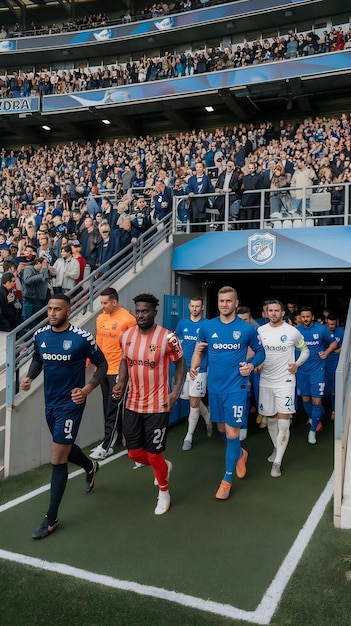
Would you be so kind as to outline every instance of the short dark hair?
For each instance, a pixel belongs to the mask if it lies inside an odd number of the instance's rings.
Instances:
[[[239,314],[247,314],[251,315],[251,311],[249,307],[245,306],[240,306],[239,308],[238,306],[236,313]]]
[[[1,285],[3,285],[7,282],[12,281],[14,278],[15,280],[15,275],[11,272],[4,272],[1,278]]]
[[[311,307],[307,306],[302,306],[300,310],[300,315],[303,312],[310,312],[313,316],[313,311]]]
[[[133,298],[134,303],[136,304],[139,302],[145,302],[150,304],[153,305],[154,309],[156,309],[159,305],[159,301],[155,296],[151,294],[143,293]]]
[[[65,294],[61,293],[58,293],[51,296],[50,295],[49,301],[53,299],[57,300],[61,300],[65,302],[70,306],[71,306],[71,302],[69,297]]]
[[[116,299],[118,302],[119,298],[118,293],[116,289],[111,287],[108,287],[101,291],[100,296],[108,296],[112,301],[112,299]]]
[[[204,304],[204,301],[202,296],[200,295],[195,295],[190,297],[190,301],[201,301],[202,304]]]

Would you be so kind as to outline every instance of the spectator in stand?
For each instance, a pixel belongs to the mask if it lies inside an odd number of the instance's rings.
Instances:
[[[98,247],[102,239],[98,229],[94,226],[94,222],[91,216],[86,216],[84,222],[84,229],[80,237],[80,242],[82,247],[81,252],[82,255],[86,260],[92,271],[96,268],[97,259],[98,253]]]
[[[23,287],[23,307],[22,314],[23,320],[27,320],[35,313],[44,307],[47,301],[48,284],[49,280],[48,265],[47,259],[40,257],[35,257],[32,261],[27,263],[23,271],[22,285]]]
[[[9,332],[15,328],[19,324],[21,315],[21,306],[18,300],[15,289],[16,283],[16,278],[14,274],[10,272],[4,272],[1,277],[0,294],[0,331],[5,332]]]
[[[51,271],[51,275],[54,277],[52,282],[54,294],[61,293],[66,293],[75,287],[79,278],[80,272],[80,266],[78,260],[72,257],[71,249],[71,245],[67,245],[62,248],[62,257],[56,260]]]

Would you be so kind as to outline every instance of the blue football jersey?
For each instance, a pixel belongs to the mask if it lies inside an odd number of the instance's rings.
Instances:
[[[327,357],[325,361],[325,367],[326,371],[331,372],[335,371],[337,367],[340,355],[339,351],[332,351]],[[338,326],[337,326],[334,331],[331,331],[330,337],[332,341],[338,341],[338,346],[337,350],[342,346],[344,335],[344,329]]]
[[[106,359],[90,333],[70,324],[66,330],[61,332],[53,331],[50,325],[37,330],[34,336],[34,349],[33,360],[41,363],[44,373],[44,387],[45,403],[47,408],[62,406],[72,406],[71,393],[73,388],[77,387],[82,388],[85,384],[85,372],[86,360],[89,359],[96,366],[103,365]]]
[[[313,322],[311,327],[307,328],[301,323],[297,328],[303,336],[306,344],[310,351],[310,355],[306,362],[301,365],[298,371],[300,377],[303,372],[308,373],[325,366],[325,361],[319,357],[319,353],[325,351],[334,340],[331,335],[331,333],[326,326],[317,322]]]
[[[178,322],[175,332],[177,336],[182,343],[182,347],[188,371],[190,369],[191,361],[195,346],[199,336],[200,329],[207,320],[203,318],[195,322],[189,318],[185,318]],[[204,373],[207,369],[207,354],[203,359],[199,371]]]
[[[258,338],[256,329],[250,324],[237,317],[231,323],[225,323],[221,321],[219,316],[211,320],[206,320],[200,329],[199,340],[208,343],[206,350],[208,357],[208,388],[210,393],[222,394],[231,393],[245,389],[248,385],[249,377],[242,377],[239,371],[240,363],[247,361],[247,348],[250,347],[255,353],[252,362],[255,367],[265,359],[265,352]]]

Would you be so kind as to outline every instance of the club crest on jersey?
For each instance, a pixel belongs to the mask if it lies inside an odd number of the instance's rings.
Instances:
[[[64,340],[63,343],[63,349],[65,350],[69,350],[72,346],[72,341],[70,340]]]
[[[318,333],[314,333],[313,335],[313,339],[317,340],[319,338],[319,334]]]
[[[233,331],[233,338],[234,340],[238,340],[241,336],[241,331]]]
[[[280,339],[281,341],[281,342],[285,343],[287,341],[287,337],[286,335],[282,335]]]
[[[276,251],[276,236],[268,233],[261,234],[257,233],[248,237],[248,256],[250,260],[257,264],[261,265],[265,264],[269,262],[275,257]]]
[[[149,349],[150,352],[155,352],[157,348],[157,344],[150,344]]]

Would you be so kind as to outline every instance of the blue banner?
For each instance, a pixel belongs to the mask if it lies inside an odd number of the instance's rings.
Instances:
[[[170,97],[192,95],[227,88],[241,87],[266,82],[299,77],[315,76],[335,72],[350,71],[351,63],[351,50],[345,50],[340,52],[336,52],[271,63],[190,76],[110,88],[79,92],[68,94],[43,96],[43,111],[60,111],[92,106],[106,106],[110,104],[125,104]]]
[[[333,226],[281,230],[257,231],[251,230],[224,232],[217,233],[213,232],[196,237],[174,249],[173,260],[173,271],[221,271],[244,270],[281,270],[340,269],[351,269],[351,226]]]
[[[26,97],[22,98],[0,98],[0,115],[7,114],[15,114],[36,112],[40,110],[40,97]]]
[[[109,42],[134,38],[187,27],[192,27],[197,24],[204,24],[228,19],[241,17],[245,15],[285,7],[307,4],[310,0],[250,0],[243,2],[235,2],[220,6],[203,8],[199,10],[187,11],[178,14],[115,26],[108,26],[84,31],[27,37],[17,39],[17,51],[40,49],[44,50],[62,47],[79,46],[90,43]]]

